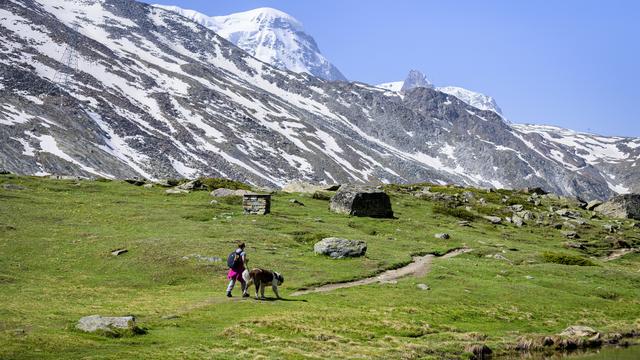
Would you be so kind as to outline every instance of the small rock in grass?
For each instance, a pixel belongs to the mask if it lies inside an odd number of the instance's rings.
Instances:
[[[291,205],[301,206],[305,206],[304,203],[303,203],[296,199],[291,199],[288,201],[292,204]]]
[[[598,334],[598,332],[592,328],[585,326],[575,325],[577,326],[571,326],[567,328],[562,332],[558,335],[564,336],[581,337],[593,336],[597,334]]]
[[[524,210],[524,206],[520,204],[516,204],[511,206],[511,210],[515,212],[519,212]]]
[[[212,205],[217,205],[219,202],[216,200],[211,200],[209,204]]]
[[[487,220],[493,224],[500,224],[502,221],[503,220],[499,217],[493,216],[483,216],[483,218]]]
[[[530,280],[534,279],[534,277],[529,275],[527,275],[526,274],[525,279]]]
[[[430,290],[430,287],[426,284],[421,284],[423,283],[415,285],[420,289],[423,290],[427,291],[425,290]]]
[[[450,235],[446,233],[439,233],[434,235],[435,238],[442,239],[447,240],[445,239],[450,239]]]
[[[146,189],[153,188],[154,185],[151,183],[147,183],[149,184],[145,184],[144,183],[143,188],[148,188]]]
[[[117,249],[112,251],[111,250],[111,255],[115,256],[119,256],[120,255],[128,252],[128,250],[126,249]]]
[[[579,239],[580,237],[577,232],[573,231],[563,231],[562,234],[566,237],[570,239]]]
[[[520,227],[521,227],[525,224],[524,220],[520,217],[516,215],[515,214],[512,218],[512,222],[513,222],[515,226]]]
[[[190,193],[190,191],[181,189],[175,189],[171,188],[173,189],[168,189],[164,192],[168,195],[173,195],[186,194]]]
[[[458,225],[461,226],[466,227],[470,227],[471,225],[470,221],[462,220],[460,221],[458,221]]]

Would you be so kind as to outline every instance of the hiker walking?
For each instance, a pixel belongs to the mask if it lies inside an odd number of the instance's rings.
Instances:
[[[242,290],[243,297],[247,297],[249,296],[246,290],[247,285],[243,278],[242,274],[245,269],[245,266],[247,262],[246,255],[244,251],[245,246],[244,242],[239,242],[238,247],[234,252],[230,253],[227,261],[229,269],[227,277],[230,281],[227,288],[226,293],[226,297],[232,297],[232,291],[236,282],[236,280],[240,281]]]

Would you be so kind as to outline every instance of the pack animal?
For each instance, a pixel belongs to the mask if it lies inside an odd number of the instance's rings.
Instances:
[[[278,291],[278,286],[284,282],[284,277],[277,272],[258,268],[255,268],[250,271],[246,270],[243,273],[243,278],[247,284],[245,288],[247,292],[250,285],[254,283],[255,289],[255,299],[265,299],[264,292],[266,286],[271,285],[273,291],[278,299],[281,298]]]

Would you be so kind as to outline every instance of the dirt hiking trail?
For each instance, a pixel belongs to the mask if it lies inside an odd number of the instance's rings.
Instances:
[[[467,253],[473,250],[469,248],[461,248],[450,251],[442,256],[438,256],[431,254],[423,256],[415,256],[410,264],[400,268],[386,271],[376,276],[349,282],[328,284],[313,288],[294,292],[289,296],[299,296],[312,293],[325,292],[332,291],[337,289],[348,288],[358,286],[367,285],[375,283],[382,283],[389,282],[411,275],[418,277],[424,276],[429,272],[432,263],[435,258],[441,258],[446,259],[454,257],[461,254]]]

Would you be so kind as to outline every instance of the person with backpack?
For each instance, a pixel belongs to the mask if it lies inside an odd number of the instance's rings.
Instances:
[[[247,262],[246,255],[244,251],[245,246],[244,242],[239,242],[238,247],[235,251],[229,254],[228,258],[227,263],[229,270],[227,277],[230,281],[227,288],[226,293],[226,297],[232,297],[232,291],[235,285],[236,281],[240,281],[242,290],[243,297],[248,297],[249,295],[247,292],[247,285],[242,275],[245,269],[245,266]]]

